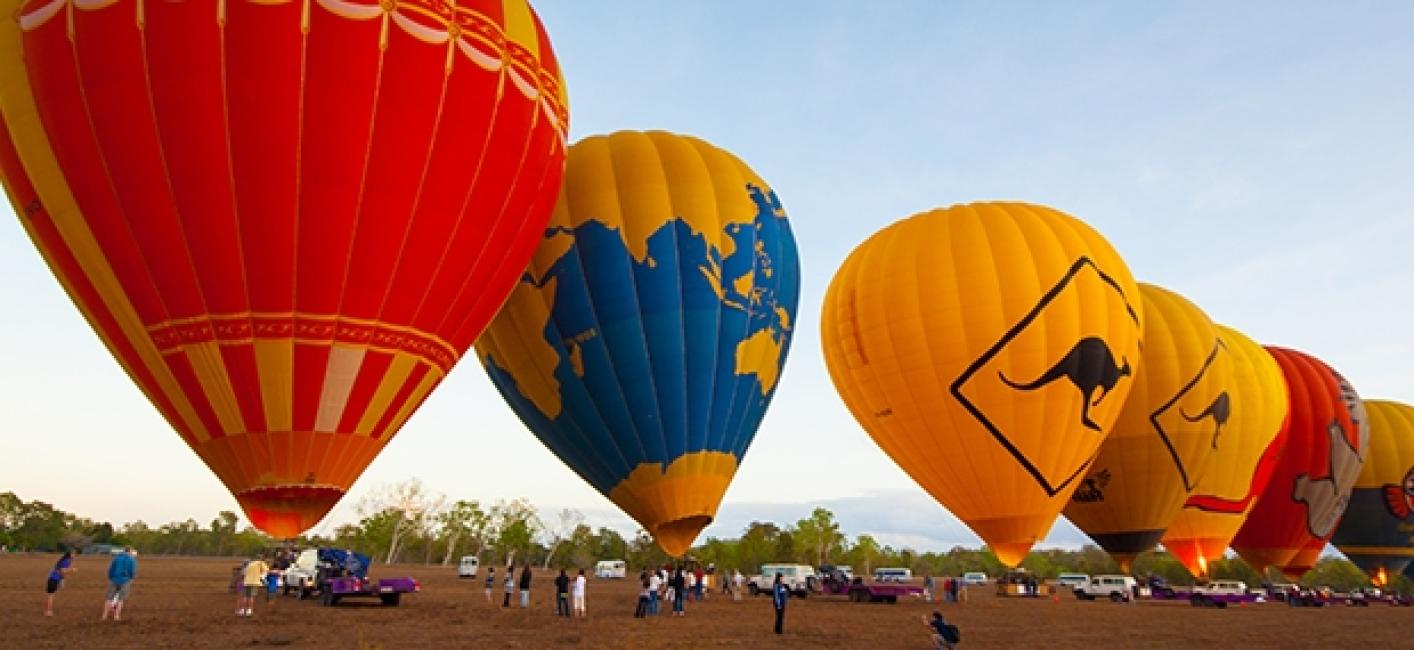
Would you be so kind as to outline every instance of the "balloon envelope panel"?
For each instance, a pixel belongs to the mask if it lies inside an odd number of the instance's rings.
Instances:
[[[1017,203],[977,203],[922,213],[884,228],[854,250],[837,272],[826,295],[822,316],[822,341],[830,374],[847,407],[883,450],[927,491],[978,533],[1006,565],[1018,564],[1034,542],[1045,536],[1120,410],[1140,361],[1141,308],[1137,289],[1124,262],[1100,235],[1077,219],[1046,207]]]
[[[296,536],[323,517],[474,340],[512,287],[548,218],[563,167],[566,105],[557,62],[538,20],[523,0],[496,0],[450,5],[428,2],[66,2],[16,1],[0,25],[0,103],[6,128],[0,170],[27,231],[80,310],[147,397],[235,496],[256,526],[277,537]]]
[[[792,336],[799,290],[799,258],[785,213],[772,188],[733,155],[699,139],[662,132],[621,132],[584,139],[570,148],[563,193],[533,261],[499,315],[476,345],[484,366],[500,392],[528,427],[577,473],[643,525],[671,555],[681,555],[716,513],[720,499],[754,436],[779,381]]]

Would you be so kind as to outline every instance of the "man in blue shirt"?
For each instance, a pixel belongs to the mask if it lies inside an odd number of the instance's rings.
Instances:
[[[774,580],[773,590],[773,603],[775,610],[775,626],[774,630],[777,635],[783,634],[783,623],[787,602],[789,595],[789,590],[783,581],[783,577],[781,573],[777,573]]]
[[[120,621],[123,605],[130,593],[132,580],[135,578],[137,565],[135,557],[137,553],[131,546],[125,548],[123,552],[114,556],[107,573],[111,583],[105,595],[105,604],[101,620],[106,620],[111,613],[115,621]]]

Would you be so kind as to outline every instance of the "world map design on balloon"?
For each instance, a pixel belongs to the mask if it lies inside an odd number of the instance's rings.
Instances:
[[[797,250],[782,206],[772,190],[747,182],[748,201],[724,202],[719,215],[685,210],[686,217],[665,214],[659,223],[611,223],[593,214],[573,215],[574,223],[559,209],[530,267],[497,320],[477,345],[478,354],[504,398],[541,440],[591,484],[648,527],[685,490],[671,486],[676,480],[696,482],[690,493],[713,496],[701,506],[713,513],[775,390],[791,340],[799,283]]]

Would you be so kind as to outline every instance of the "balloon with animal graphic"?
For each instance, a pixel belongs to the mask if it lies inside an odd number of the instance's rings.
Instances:
[[[1133,386],[1116,421],[1085,476],[1063,511],[1066,517],[1111,555],[1126,573],[1135,556],[1155,546],[1209,466],[1216,449],[1230,430],[1234,385],[1232,352],[1226,347],[1208,316],[1184,297],[1153,284],[1138,283],[1145,318],[1142,339],[1144,364],[1134,373]]]
[[[1020,203],[977,203],[927,211],[886,227],[858,246],[839,268],[827,292],[822,313],[822,342],[831,378],[849,410],[882,449],[925,490],[980,535],[1005,565],[1017,566],[1033,544],[1047,534],[1121,410],[1141,361],[1139,341],[1143,314],[1138,289],[1122,259],[1097,231],[1075,218],[1047,207]]]
[[[568,112],[560,71],[544,29],[524,0],[248,2],[189,2],[8,0],[0,24],[0,173],[21,221],[55,275],[109,350],[169,423],[233,494],[255,526],[278,538],[297,536],[323,518],[470,346],[515,283],[550,215],[563,167]]]
[[[736,156],[702,140],[666,132],[623,132],[583,139],[570,148],[563,192],[534,258],[503,309],[476,344],[479,357],[498,390],[529,429],[567,465],[649,531],[667,554],[680,557],[715,515],[721,499],[755,435],[779,382],[795,326],[800,274],[796,246],[784,209],[769,185]]]
[[[1270,480],[1287,440],[1288,391],[1280,366],[1265,349],[1240,332],[1217,324],[1219,335],[1234,364],[1230,391],[1231,411],[1208,465],[1179,513],[1169,524],[1162,541],[1164,548],[1184,565],[1193,576],[1206,576],[1208,563],[1222,559],[1229,545]]]
[[[1372,577],[1397,575],[1414,561],[1414,406],[1389,400],[1364,400],[1365,409],[1369,419],[1370,451],[1354,485],[1344,517],[1331,541],[1348,558]]]
[[[1271,479],[1231,545],[1257,571],[1276,566],[1294,580],[1311,567],[1337,527],[1369,449],[1369,430],[1364,405],[1352,385],[1336,371],[1315,357],[1289,349],[1270,346],[1266,348],[1282,369],[1289,393],[1289,439]]]

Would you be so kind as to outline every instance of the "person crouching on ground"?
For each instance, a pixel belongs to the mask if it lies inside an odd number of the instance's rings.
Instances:
[[[114,621],[121,621],[121,614],[124,604],[131,592],[132,582],[135,578],[137,568],[136,551],[130,546],[114,556],[108,570],[108,576],[110,584],[105,596],[105,603],[101,620],[106,620],[111,613]]]
[[[934,648],[939,649],[951,650],[960,640],[958,629],[954,626],[946,623],[940,611],[935,610],[932,615],[931,620],[927,617],[922,617],[923,624],[930,629]]]
[[[66,551],[56,562],[49,575],[46,586],[46,603],[44,616],[53,617],[53,603],[55,594],[62,586],[64,580],[68,574],[75,570],[73,566],[72,552]]]
[[[243,589],[238,598],[236,616],[253,616],[253,604],[256,593],[264,588],[266,575],[270,572],[270,567],[264,560],[264,556],[258,556],[246,564],[243,574]]]

